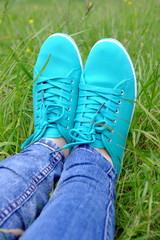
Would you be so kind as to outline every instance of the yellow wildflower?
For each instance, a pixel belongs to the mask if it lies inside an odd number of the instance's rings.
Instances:
[[[27,21],[31,24],[35,22],[34,21],[33,19],[29,19],[29,21]]]
[[[92,2],[89,2],[89,6],[88,4],[89,8],[91,8],[93,4]]]
[[[0,37],[0,41],[2,39],[7,39],[11,37],[9,36],[2,36],[4,37]]]
[[[132,5],[132,2],[130,1],[127,3],[130,5]]]
[[[124,2],[127,2],[127,0],[124,0]]]
[[[26,49],[27,52],[31,52],[31,49],[29,48]]]
[[[37,10],[38,8],[38,6],[36,5],[34,5],[34,9]]]

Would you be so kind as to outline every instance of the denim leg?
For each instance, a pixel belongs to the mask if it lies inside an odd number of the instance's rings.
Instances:
[[[102,155],[89,145],[84,145],[77,147],[75,147],[70,155],[66,160],[64,164],[64,168],[60,179],[55,191],[51,198],[37,219],[24,234],[20,239],[21,240],[66,240],[103,240],[110,240],[114,239],[115,227],[115,210],[114,205],[116,193],[115,191],[116,173],[112,165]]]
[[[56,152],[52,153],[52,152],[59,147],[51,140],[46,138],[42,138],[37,142],[31,145],[18,154],[10,157],[4,160],[0,164],[0,228],[5,229],[13,229],[18,228],[26,230],[30,224],[39,214],[44,206],[45,206],[49,199],[49,194],[52,190],[54,182],[58,180],[61,174],[63,166],[64,156],[60,153]],[[6,234],[6,240],[17,239],[14,235]],[[5,239],[3,234],[0,231],[0,239]]]

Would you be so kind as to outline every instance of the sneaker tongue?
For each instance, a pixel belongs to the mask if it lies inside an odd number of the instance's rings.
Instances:
[[[97,75],[95,74],[94,76],[87,74],[86,76],[85,72],[82,78],[82,82],[90,85],[104,88],[119,89],[123,88],[124,84],[125,85],[128,80],[129,79],[133,77],[134,76],[129,77],[125,79],[119,79],[119,81],[113,81],[115,80],[111,81],[110,79],[110,76],[109,75],[104,78],[105,77],[101,75]]]
[[[85,80],[83,81],[87,84],[100,87],[113,88],[114,88],[115,85],[113,81],[110,81],[110,80],[109,76],[104,78],[103,76],[99,75],[93,75],[95,76],[91,75],[87,75],[86,77],[85,75]]]
[[[115,78],[109,74],[105,73],[105,75],[103,72],[97,73],[96,71],[93,75],[93,70],[91,71],[90,72],[87,68],[87,72],[84,71],[83,75],[83,79],[82,81],[87,84],[100,87],[113,88],[115,87],[115,81],[112,81],[110,80]]]
[[[43,137],[47,137],[46,138],[48,137],[53,138],[57,138],[62,136],[62,135],[59,131],[56,125],[55,125],[54,129],[53,127],[51,128],[52,127],[48,127]]]
[[[62,77],[62,70],[60,66],[61,66],[62,63],[64,69],[63,72],[63,77],[66,77],[68,74],[68,69],[67,64],[65,69],[65,62],[63,62],[60,58],[58,62],[58,59],[52,59],[52,56],[48,64],[46,66],[41,75],[43,77],[47,77],[47,79],[57,78]],[[41,59],[41,55],[40,57],[38,59],[36,65],[34,69],[34,78],[36,77],[39,72],[40,72],[43,67],[42,63],[41,65],[42,60],[38,60]],[[50,67],[51,63],[50,62],[55,60],[56,64],[51,64],[54,66]],[[60,60],[61,64],[57,64]],[[45,65],[45,61],[42,62],[44,62]],[[46,60],[47,62],[47,57]]]

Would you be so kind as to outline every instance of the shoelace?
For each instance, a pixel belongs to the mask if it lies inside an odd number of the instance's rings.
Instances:
[[[119,89],[114,89],[98,87],[85,84],[81,84],[79,85],[80,93],[79,92],[80,99],[77,111],[77,113],[81,113],[84,103],[85,105],[85,110],[83,110],[83,112],[84,118],[76,118],[75,121],[82,123],[80,124],[78,129],[72,129],[70,133],[71,133],[72,137],[75,141],[83,140],[86,143],[90,143],[95,142],[96,138],[100,138],[100,134],[95,134],[98,133],[104,133],[105,131],[105,134],[108,140],[110,140],[108,134],[106,133],[113,131],[113,130],[110,126],[111,120],[114,124],[116,121],[115,114],[117,114],[119,110],[118,111],[117,105],[121,104],[121,99],[119,98],[123,95],[123,91]],[[88,122],[89,124],[90,122],[90,128],[89,126]],[[99,109],[98,111],[96,110]]]
[[[70,148],[76,145],[87,144],[91,144],[97,139],[101,140],[101,133],[107,138],[109,142],[111,141],[110,134],[114,129],[110,127],[111,120],[113,124],[116,122],[115,113],[116,115],[119,111],[117,106],[122,103],[121,97],[124,93],[124,91],[119,89],[114,89],[98,87],[85,84],[81,83],[79,86],[79,97],[80,97],[76,114],[80,114],[83,110],[83,117],[79,119],[79,116],[75,118],[75,122],[80,122],[78,129],[74,128],[70,131],[70,135],[74,142],[66,145],[62,148],[59,148],[57,151],[68,148]],[[85,109],[82,108],[85,104]]]
[[[43,77],[41,77],[36,81],[37,87],[37,101],[36,118],[35,131],[23,144],[21,148],[23,148],[22,149],[39,140],[43,136],[45,132],[48,127],[55,128],[57,123],[61,122],[61,124],[64,122],[60,121],[64,118],[64,113],[65,109],[69,109],[70,93],[72,90],[71,84],[72,80],[68,78],[61,78],[47,79]],[[48,116],[52,114],[51,118]]]

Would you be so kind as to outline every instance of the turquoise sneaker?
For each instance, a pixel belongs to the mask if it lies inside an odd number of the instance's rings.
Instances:
[[[63,136],[68,143],[72,142],[71,141],[71,137],[68,133],[73,126],[77,105],[78,95],[78,90],[79,80],[82,72],[83,66],[81,57],[77,46],[72,38],[65,34],[57,33],[49,37],[43,44],[40,51],[34,70],[34,79],[37,76],[47,61],[48,59],[49,61],[44,70],[34,83],[33,90],[34,123],[35,130],[33,135],[28,138],[23,144],[21,148],[23,148],[38,140],[42,137],[48,137],[57,138]],[[51,55],[50,59],[48,57]]]
[[[125,48],[117,41],[113,39],[102,39],[95,44],[89,55],[80,81],[79,90],[79,98],[74,127],[70,132],[70,134],[75,142],[71,145],[80,144],[85,144],[87,143],[96,148],[104,148],[107,150],[111,157],[118,176],[120,172],[127,136],[132,118],[135,106],[134,102],[136,98],[137,92],[136,76],[132,62]]]

